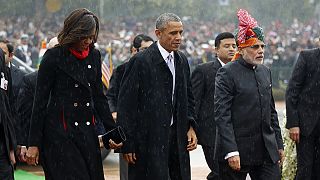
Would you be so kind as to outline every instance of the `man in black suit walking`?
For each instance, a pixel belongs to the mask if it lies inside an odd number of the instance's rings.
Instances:
[[[170,178],[172,180],[191,180],[189,152],[197,147],[197,139],[193,128],[196,124],[194,118],[194,99],[191,91],[190,72],[188,63],[184,54],[178,51],[182,38],[183,27],[181,19],[177,15],[170,13],[164,13],[157,18],[155,33],[159,41],[155,42],[147,49],[139,53],[132,57],[126,67],[120,90],[118,102],[118,116],[117,121],[125,129],[127,136],[127,141],[124,142],[122,150],[124,157],[129,163],[129,180],[166,180]]]
[[[195,99],[195,110],[197,117],[198,128],[197,135],[199,142],[202,147],[205,157],[207,163],[211,171],[206,178],[209,180],[214,180],[219,179],[218,163],[217,160],[214,160],[214,152],[216,133],[216,125],[214,119],[214,97],[215,77],[217,72],[219,68],[223,66],[227,63],[231,61],[236,51],[236,44],[233,33],[227,32],[223,32],[216,37],[215,42],[215,47],[216,57],[213,61],[206,63],[201,64],[196,67],[192,74],[191,80],[193,92]]]
[[[238,13],[239,23],[239,31],[236,36],[237,44],[239,50],[235,56],[235,60],[227,64],[219,69],[216,76],[215,95],[214,99],[215,103],[215,119],[217,124],[219,135],[219,143],[217,152],[219,152],[219,167],[220,175],[223,180],[245,180],[248,173],[252,180],[280,180],[280,175],[279,164],[283,158],[283,144],[275,106],[272,94],[271,82],[271,73],[269,69],[262,64],[264,56],[264,37],[262,29],[257,26],[257,22],[249,15],[247,11],[240,9]]]
[[[320,110],[319,112],[320,104],[320,48],[301,51],[289,82],[286,94],[286,104],[287,122],[285,127],[289,129],[290,137],[291,139],[296,142],[297,158],[297,169],[296,180],[311,180],[320,179],[319,175],[319,167],[316,166],[316,154],[319,153],[320,133]]]

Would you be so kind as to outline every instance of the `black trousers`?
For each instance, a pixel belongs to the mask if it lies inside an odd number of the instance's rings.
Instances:
[[[207,180],[219,180],[219,165],[218,160],[215,160],[214,157],[214,147],[203,145],[202,146],[202,147],[205,157],[207,163],[209,168],[210,168],[211,172],[207,175]]]
[[[10,162],[8,155],[8,153],[6,149],[5,140],[3,132],[1,132],[0,142],[0,180],[12,180],[14,179],[13,172],[13,167]]]
[[[220,178],[223,180],[245,180],[248,173],[250,175],[251,179],[252,180],[280,180],[281,178],[279,165],[277,163],[267,162],[262,163],[264,164],[258,165],[241,165],[241,169],[240,171],[236,171],[232,170],[227,161],[222,161],[224,162],[219,162],[220,174]]]
[[[298,144],[296,144],[297,154],[297,169],[296,180],[320,180],[320,172],[319,174],[320,168],[319,160],[320,144],[320,122],[318,122],[318,123],[312,132],[310,136],[305,136],[301,135],[300,140]]]

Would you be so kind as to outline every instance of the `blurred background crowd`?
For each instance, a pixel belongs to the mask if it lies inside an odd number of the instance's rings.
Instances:
[[[190,0],[173,0],[169,2],[162,0],[120,0],[116,1],[108,0],[93,0],[89,1],[79,0],[39,0],[9,1],[0,0],[2,5],[0,13],[0,38],[10,41],[15,47],[15,56],[36,69],[38,65],[49,40],[54,37],[62,26],[63,20],[71,10],[77,7],[86,7],[99,15],[101,22],[100,32],[97,47],[101,50],[103,58],[107,59],[111,55],[114,68],[129,58],[132,39],[138,34],[145,33],[156,39],[154,35],[155,19],[160,13],[167,11],[177,13],[182,19],[184,23],[183,43],[181,49],[187,56],[192,71],[197,64],[212,60],[215,36],[224,31],[234,32],[236,23],[236,9],[245,8],[255,17],[264,29],[266,38],[265,64],[271,68],[274,81],[274,87],[281,90],[285,89],[285,87],[300,50],[309,48],[320,47],[320,14],[320,5],[319,0],[299,0],[294,1],[286,0],[280,1],[272,0],[268,1],[238,0],[200,0],[196,1]],[[275,98],[281,98],[284,91],[280,91],[279,97],[275,93]]]

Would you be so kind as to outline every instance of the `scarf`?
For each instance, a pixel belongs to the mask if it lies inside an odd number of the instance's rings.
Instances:
[[[75,50],[71,48],[69,48],[69,50],[73,56],[74,55],[77,59],[81,60],[85,59],[89,54],[89,46],[88,48],[80,52]]]

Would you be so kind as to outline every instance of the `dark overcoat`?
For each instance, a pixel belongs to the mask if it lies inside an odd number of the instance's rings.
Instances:
[[[215,77],[217,72],[221,65],[216,57],[213,61],[206,63],[201,64],[197,66],[193,72],[191,77],[192,89],[193,94],[195,98],[195,111],[197,119],[198,128],[197,129],[197,137],[200,145],[205,145],[210,147],[214,147],[216,134],[216,124],[214,118],[214,101],[215,81]]]
[[[126,66],[126,70],[121,85],[118,102],[118,122],[125,130],[127,134],[127,139],[122,150],[123,153],[130,153],[135,152],[137,156],[137,160],[136,164],[129,167],[129,179],[144,180],[150,179],[155,180],[163,180],[168,179],[169,135],[171,119],[172,115],[176,117],[174,119],[176,126],[179,161],[177,165],[180,165],[180,170],[183,180],[191,179],[190,174],[190,166],[189,153],[187,150],[187,135],[190,125],[195,127],[194,114],[194,101],[191,89],[189,68],[186,57],[181,52],[174,52],[175,70],[176,79],[175,84],[175,95],[172,102],[172,75],[155,42],[147,49],[139,53],[132,57]],[[136,176],[133,179],[130,175],[133,170]]]
[[[14,150],[16,147],[16,137],[14,127],[14,118],[13,118],[11,106],[9,98],[12,93],[12,83],[10,74],[10,70],[9,72],[5,64],[5,60],[4,53],[0,47],[0,78],[3,79],[3,78],[8,81],[8,85],[6,90],[2,88],[0,88],[0,133],[4,133],[0,136],[4,135],[4,138],[5,142],[4,142],[8,159],[9,159],[9,154],[10,150]]]
[[[287,121],[286,126],[288,129],[294,127],[300,127],[301,134],[305,136],[309,136],[313,131],[317,124],[320,118],[320,114],[319,110],[320,104],[320,48],[314,49],[301,51],[290,80],[287,88],[286,95],[286,105]]]
[[[32,111],[35,90],[38,71],[37,71],[24,75],[21,81],[20,88],[17,98],[17,106],[16,108],[18,117],[16,120],[16,129],[19,129],[16,131],[17,137],[17,144],[22,145],[27,145],[28,138],[30,126],[30,122]]]
[[[279,160],[279,155],[278,150],[283,148],[283,143],[272,93],[272,89],[271,72],[265,65],[253,65],[246,63],[241,56],[238,60],[229,63],[219,69],[216,76],[215,95],[215,118],[219,133],[220,142],[217,153],[220,153],[220,161],[228,153],[236,151],[240,152],[241,165],[260,165],[266,160],[271,159],[274,164]]]
[[[31,121],[29,139],[29,146],[35,146],[40,147],[40,155],[45,173],[47,179],[51,179],[58,180],[63,179],[92,180],[99,180],[104,179],[98,139],[94,130],[95,120],[95,116],[99,116],[107,130],[111,130],[115,126],[108,105],[107,100],[102,91],[101,70],[101,58],[98,50],[91,48],[88,57],[83,60],[76,59],[67,49],[62,47],[54,47],[45,53],[38,72],[36,89]]]

